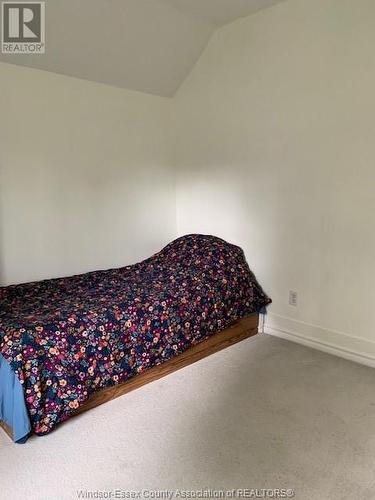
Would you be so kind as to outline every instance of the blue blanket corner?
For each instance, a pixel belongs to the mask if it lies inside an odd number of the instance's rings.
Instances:
[[[16,443],[24,443],[27,439],[31,430],[30,420],[28,414],[25,403],[24,394],[21,383],[7,362],[1,354],[0,357],[0,419],[13,429],[13,438]]]

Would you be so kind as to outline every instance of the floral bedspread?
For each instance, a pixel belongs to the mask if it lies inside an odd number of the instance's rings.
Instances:
[[[249,268],[241,249],[213,236],[189,235],[175,240],[154,256],[140,263],[118,269],[93,272],[67,278],[49,280],[0,288],[0,351],[21,381],[33,431],[40,435],[48,433],[59,423],[67,419],[93,392],[122,382],[154,365],[161,363],[179,354],[189,347],[222,330],[240,318],[260,310],[271,301],[263,292]]]

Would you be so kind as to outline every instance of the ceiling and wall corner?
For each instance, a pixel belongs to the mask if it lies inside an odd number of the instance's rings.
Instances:
[[[46,0],[46,53],[36,55],[0,54],[0,61],[20,65],[161,96],[172,97],[195,64],[216,28],[241,16],[245,16],[284,0],[82,0]]]
[[[196,17],[216,26],[221,26],[231,22],[241,17],[245,17],[272,6],[284,0],[163,0],[163,1],[180,9],[184,12],[193,14]]]
[[[176,236],[176,213],[175,171],[170,146],[172,131],[175,99],[169,98],[186,78],[217,25],[244,13],[244,0],[203,0],[199,3],[167,0],[83,0],[79,2],[46,0],[47,50],[45,56],[18,55],[10,56],[0,55],[0,101],[3,119],[0,123],[0,285],[71,274],[133,262],[153,253]],[[145,228],[149,225],[149,210],[154,196],[153,219],[156,214],[164,221],[162,232],[157,225],[147,228],[132,246],[125,235],[114,230],[116,223],[127,229],[139,225]],[[151,184],[155,190],[142,211],[137,204],[149,190]],[[94,225],[102,228],[107,237],[95,243]],[[259,7],[259,0],[247,0],[249,12]],[[112,193],[107,203],[102,203],[109,189]],[[112,192],[112,183],[115,178],[116,193]],[[76,235],[77,239],[65,237],[67,233]],[[68,246],[74,243],[74,251]]]

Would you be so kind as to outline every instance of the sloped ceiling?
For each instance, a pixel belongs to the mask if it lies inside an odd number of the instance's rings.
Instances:
[[[217,26],[220,26],[235,20],[240,17],[244,17],[280,2],[282,0],[164,0],[171,4],[208,22]]]
[[[26,66],[162,96],[173,96],[199,57],[216,27],[277,3],[283,0],[46,0],[46,53],[42,55],[12,55],[0,54],[0,61]]]

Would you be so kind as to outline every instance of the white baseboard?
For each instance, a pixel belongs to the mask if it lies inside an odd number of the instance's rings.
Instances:
[[[368,366],[375,367],[375,341],[368,340],[363,338],[332,330],[328,330],[324,328],[274,314],[268,314],[265,320],[264,333],[272,335],[338,356]]]

